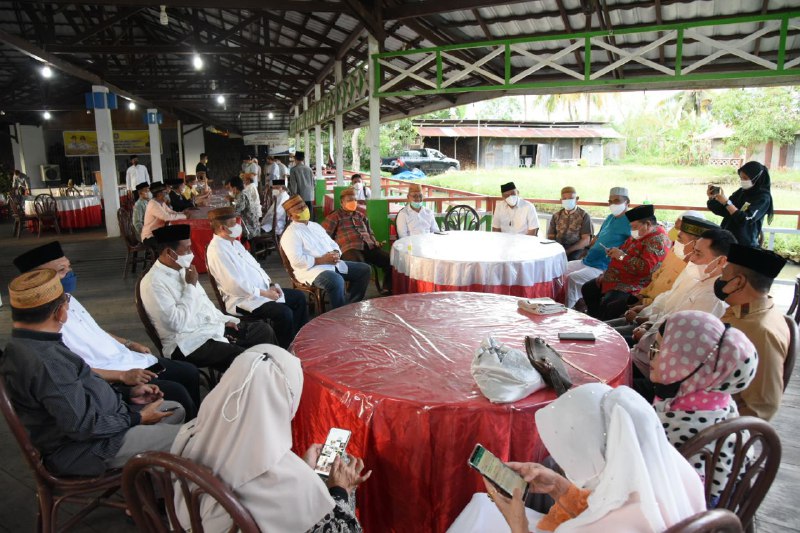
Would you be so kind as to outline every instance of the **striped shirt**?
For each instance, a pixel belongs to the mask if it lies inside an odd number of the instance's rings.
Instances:
[[[92,371],[81,358],[73,353],[63,344],[60,333],[49,333],[15,328],[0,361],[0,373],[4,379],[18,416],[28,431],[34,446],[41,452],[47,469],[58,475],[99,475],[106,469],[104,460],[114,457],[121,446],[126,431],[131,427],[139,424],[142,418],[138,413],[131,411],[118,392]]]

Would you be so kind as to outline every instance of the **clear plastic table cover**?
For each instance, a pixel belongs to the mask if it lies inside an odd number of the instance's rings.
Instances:
[[[323,442],[331,426],[353,430],[349,452],[362,457],[374,474],[359,492],[359,511],[366,531],[445,531],[475,491],[481,490],[480,478],[467,467],[467,458],[478,441],[505,460],[540,460],[545,454],[535,427],[534,413],[556,397],[549,387],[512,404],[493,405],[482,396],[470,373],[470,362],[481,340],[490,333],[498,340],[524,351],[525,335],[541,336],[565,357],[569,374],[576,385],[601,380],[613,386],[630,383],[630,357],[626,343],[611,327],[573,310],[560,315],[536,316],[518,310],[516,297],[463,292],[413,294],[375,299],[339,308],[317,317],[300,331],[291,349],[303,362],[305,383],[299,409],[293,424],[295,448],[300,454],[313,442]],[[558,342],[558,331],[591,331],[598,340]]]

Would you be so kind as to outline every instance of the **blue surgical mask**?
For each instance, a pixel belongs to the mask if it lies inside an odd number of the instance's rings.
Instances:
[[[424,203],[425,202],[410,202],[411,207],[417,210],[421,209],[423,207]]]
[[[77,283],[77,276],[74,271],[69,271],[61,281],[64,292],[71,294],[75,290]]]

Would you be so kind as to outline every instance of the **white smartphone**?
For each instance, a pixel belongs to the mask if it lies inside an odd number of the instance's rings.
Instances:
[[[519,488],[521,490],[523,502],[526,499],[529,487],[528,483],[518,474],[508,467],[502,461],[480,444],[476,444],[468,462],[469,465],[476,470],[493,484],[500,492],[509,497],[511,497],[515,488]]]
[[[334,460],[337,455],[343,457],[351,436],[351,431],[339,428],[331,428],[316,464],[315,468],[315,472],[322,476],[327,477],[330,473]]]

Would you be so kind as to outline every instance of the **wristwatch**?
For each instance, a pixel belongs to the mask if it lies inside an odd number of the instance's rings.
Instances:
[[[734,205],[730,199],[726,202],[726,206],[732,206]]]

